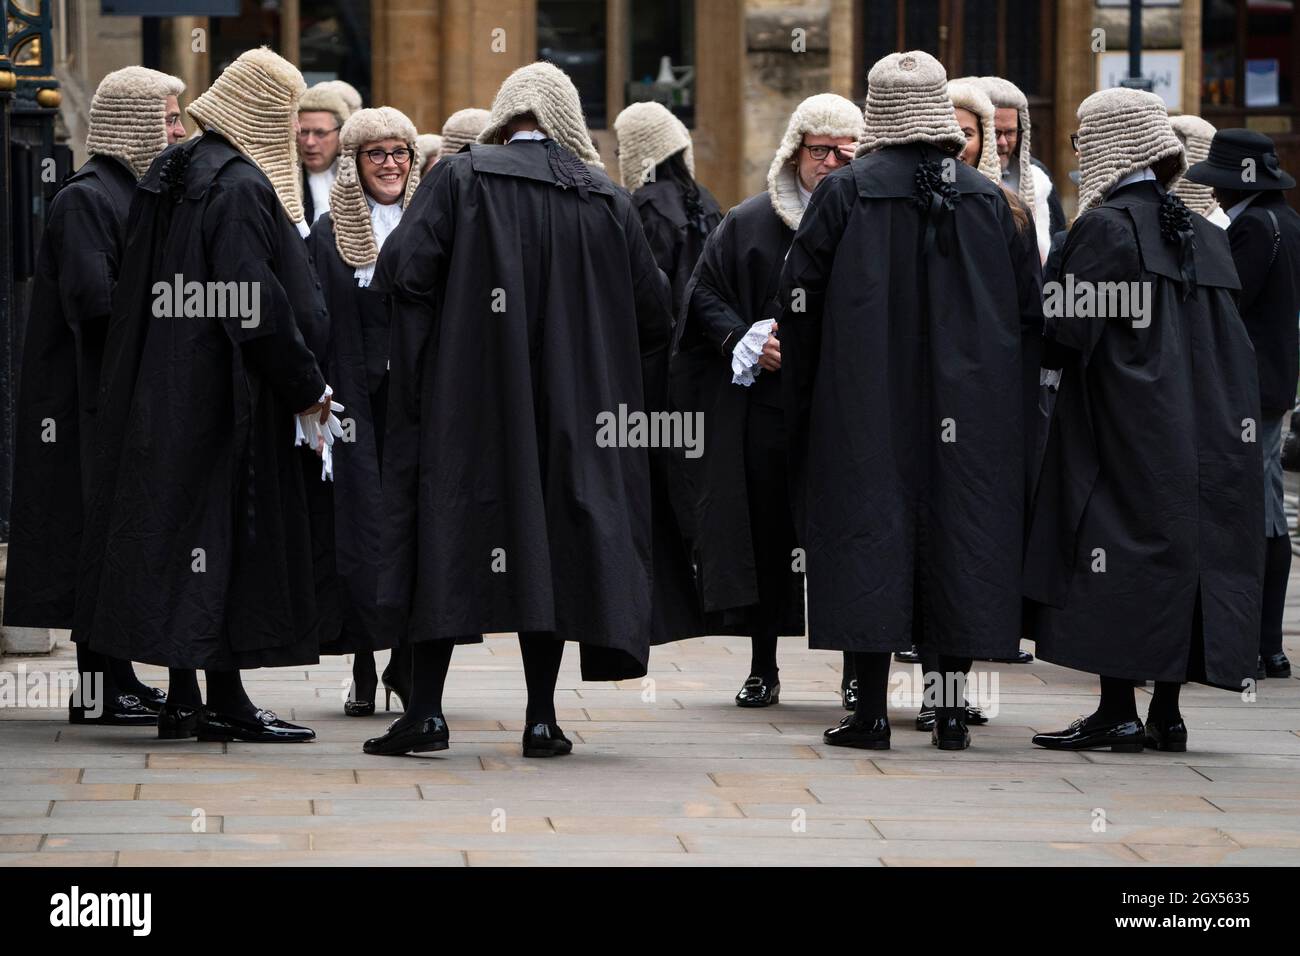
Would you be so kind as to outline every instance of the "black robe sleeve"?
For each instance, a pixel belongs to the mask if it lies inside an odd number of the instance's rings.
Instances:
[[[416,570],[418,541],[418,485],[421,433],[421,376],[425,350],[434,339],[438,320],[439,287],[444,283],[451,254],[454,231],[454,164],[434,164],[379,254],[370,289],[388,296],[390,320],[389,390],[381,471],[384,500],[379,605],[405,611],[409,608]]]
[[[205,233],[211,236],[209,254],[214,282],[257,282],[259,311],[256,323],[248,326],[238,315],[224,319],[230,339],[239,346],[248,365],[259,373],[286,404],[299,412],[317,403],[326,386],[315,357],[306,345],[294,317],[293,306],[276,273],[276,216],[283,214],[279,208],[266,205],[266,193],[243,181],[237,181],[232,187],[220,188],[207,208]],[[305,256],[305,247],[296,250]]]
[[[668,405],[668,359],[672,328],[671,289],[668,280],[659,266],[643,226],[628,203],[623,224],[632,269],[633,287],[647,411],[666,410]]]
[[[1055,607],[1064,606],[1077,552],[1077,541],[1085,510],[1100,471],[1098,445],[1085,388],[1068,388],[1058,393],[1056,412],[1051,420],[1029,528],[1025,569],[1025,595],[1035,601]],[[1124,213],[1101,208],[1080,217],[1071,230],[1062,253],[1060,278],[1073,277],[1074,282],[1135,281],[1141,276],[1140,254],[1134,233],[1123,224]],[[1056,308],[1049,294],[1044,301],[1045,367],[1062,369],[1062,375],[1086,380],[1091,353],[1105,330],[1106,318],[1068,316],[1063,297]],[[1070,441],[1061,441],[1060,418],[1063,414],[1081,422],[1082,428],[1071,430]],[[1067,408],[1067,402],[1082,402],[1081,408]]]
[[[728,215],[719,227],[709,236],[694,273],[691,296],[685,307],[689,312],[693,325],[706,340],[724,356],[729,356],[736,343],[751,326],[735,312],[731,304],[741,300],[731,283],[731,277],[735,274],[734,251],[737,238],[734,216]]]
[[[817,361],[820,353],[821,326],[826,294],[837,247],[847,225],[849,214],[857,197],[855,180],[850,172],[829,176],[815,191],[793,239],[780,279],[777,304],[780,310],[776,336],[781,344],[781,374],[792,486],[792,507],[799,539],[804,541],[803,476],[806,465],[808,436],[807,421],[810,413]]]

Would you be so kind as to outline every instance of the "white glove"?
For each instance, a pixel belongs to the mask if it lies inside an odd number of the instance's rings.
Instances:
[[[1061,378],[1061,370],[1057,370],[1040,368],[1040,386],[1046,386],[1050,388],[1054,391],[1058,391]]]
[[[774,319],[765,319],[753,324],[737,343],[732,352],[731,366],[733,373],[732,383],[747,387],[752,385],[756,377],[762,369],[757,364],[775,321]]]
[[[336,437],[341,438],[344,434],[340,421],[334,413],[344,410],[344,406],[334,401],[329,400],[330,415],[323,427],[317,414],[295,415],[295,446],[305,445],[312,448],[322,459],[322,480],[333,480],[332,446]],[[332,390],[328,385],[318,402],[324,402],[332,396]]]

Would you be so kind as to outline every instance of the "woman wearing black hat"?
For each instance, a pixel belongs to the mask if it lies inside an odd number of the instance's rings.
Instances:
[[[1300,309],[1300,216],[1286,204],[1281,191],[1295,187],[1295,180],[1281,169],[1272,139],[1262,134],[1244,129],[1226,129],[1215,133],[1207,158],[1189,169],[1186,179],[1210,187],[1230,221],[1227,232],[1241,287],[1237,305],[1255,349],[1258,367],[1261,412],[1260,435],[1264,457],[1265,515],[1265,572],[1260,629],[1258,677],[1289,677],[1292,669],[1282,647],[1282,616],[1291,561],[1291,547],[1283,505],[1283,485],[1280,449],[1285,413],[1294,406],[1300,361],[1298,354],[1297,313]]]

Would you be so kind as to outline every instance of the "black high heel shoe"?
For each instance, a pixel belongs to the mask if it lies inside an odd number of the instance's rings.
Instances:
[[[449,730],[441,713],[423,718],[409,718],[405,715],[394,720],[386,733],[379,737],[366,740],[363,745],[363,751],[368,754],[393,756],[417,753],[442,751],[449,749]]]
[[[411,699],[411,649],[409,645],[392,649],[389,662],[382,673],[380,679],[385,691],[385,712],[391,712],[391,700],[394,695],[398,696],[399,710],[406,711],[407,702]]]
[[[566,755],[572,752],[572,743],[555,723],[536,722],[526,725],[523,735],[523,757],[549,757]]]
[[[378,679],[373,670],[373,657],[370,657],[370,673],[359,679],[356,673],[356,663],[354,659],[353,677],[344,706],[344,712],[346,716],[353,717],[369,716],[374,714]]]

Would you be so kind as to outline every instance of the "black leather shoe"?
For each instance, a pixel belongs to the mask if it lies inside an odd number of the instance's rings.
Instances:
[[[366,740],[363,745],[363,751],[368,754],[389,755],[443,751],[449,749],[449,731],[444,718],[440,714],[418,719],[403,716],[394,721],[384,735]]]
[[[915,720],[916,731],[927,732],[934,730],[936,712],[934,708],[921,708]],[[979,708],[967,705],[965,711],[965,724],[970,725],[983,725],[988,723],[989,719]]]
[[[779,680],[769,685],[762,676],[752,675],[747,678],[735,699],[736,704],[741,707],[764,707],[777,704],[779,700],[780,685]]]
[[[572,752],[572,743],[564,735],[562,730],[554,723],[537,722],[526,726],[522,737],[523,757],[549,757],[566,755]]]
[[[913,664],[920,663],[921,658],[917,648],[914,644],[910,651],[902,651],[894,653],[894,660],[900,663]]]
[[[961,710],[954,713],[946,713],[943,718],[935,721],[931,734],[931,743],[941,750],[952,751],[967,749],[970,745],[970,735]]]
[[[194,707],[165,703],[157,717],[158,739],[187,739],[196,737],[199,722],[200,708]]]
[[[1142,720],[1134,719],[1089,726],[1085,718],[1079,718],[1063,731],[1035,735],[1032,739],[1033,744],[1047,749],[1069,750],[1109,749],[1113,752],[1135,753],[1143,751],[1146,734]]]
[[[850,747],[868,750],[890,750],[890,726],[887,718],[881,717],[858,723],[857,714],[843,717],[838,726],[824,732],[824,742],[829,745]]]
[[[1033,654],[1023,650],[1019,650],[1013,656],[1006,658],[982,658],[981,660],[998,663],[1015,664],[1025,664],[1032,663],[1035,659]]]
[[[1188,731],[1181,715],[1171,720],[1153,719],[1149,714],[1145,726],[1145,747],[1152,750],[1171,752],[1185,752],[1187,748]]]
[[[853,679],[845,686],[841,688],[842,703],[845,710],[852,711],[856,710],[858,699],[858,684],[856,679]]]
[[[102,708],[88,710],[83,704],[69,704],[69,723],[74,724],[84,724],[126,726],[154,726],[158,720],[158,709],[149,706],[138,697],[132,694],[120,694],[103,701]]]
[[[159,688],[141,684],[126,692],[139,698],[142,704],[156,711],[160,711],[167,698],[167,693]]]
[[[1283,651],[1261,658],[1263,673],[1259,676],[1271,678],[1288,678],[1292,676],[1290,661]]]
[[[316,735],[310,728],[294,725],[279,719],[272,711],[259,709],[252,717],[220,713],[205,708],[200,717],[197,730],[197,738],[201,741],[234,741],[268,743],[287,743],[312,741]]]

